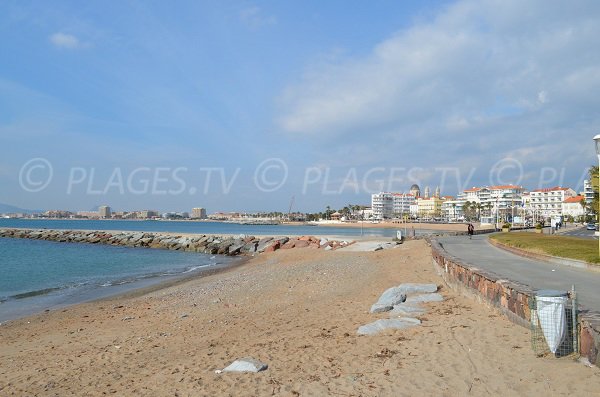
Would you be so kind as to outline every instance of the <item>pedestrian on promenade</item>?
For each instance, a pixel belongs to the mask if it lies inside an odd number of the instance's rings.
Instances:
[[[467,227],[468,235],[469,235],[469,239],[472,239],[472,237],[474,233],[474,227],[472,223],[469,223]]]

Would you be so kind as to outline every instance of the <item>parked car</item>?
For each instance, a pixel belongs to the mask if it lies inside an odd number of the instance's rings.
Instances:
[[[586,228],[587,230],[591,230],[596,231],[597,229],[597,227],[595,223],[588,223]]]

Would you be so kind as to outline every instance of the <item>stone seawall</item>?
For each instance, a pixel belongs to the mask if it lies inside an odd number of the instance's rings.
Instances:
[[[535,297],[535,291],[526,285],[501,278],[493,273],[482,270],[471,264],[465,263],[445,251],[440,243],[435,240],[431,240],[432,255],[434,264],[443,278],[450,287],[481,302],[494,307],[507,316],[511,321],[526,327],[530,327],[530,301]],[[586,358],[593,364],[600,366],[598,355],[600,348],[600,313],[591,312],[580,307],[578,318],[579,340],[579,352],[581,356]]]
[[[133,232],[126,231],[118,232],[75,230],[25,229],[0,229],[0,237],[34,239],[61,242],[100,244],[135,247],[189,251],[202,253],[234,256],[239,255],[251,255],[257,253],[273,251],[280,249],[302,248],[304,247],[316,249],[332,250],[352,244],[352,242],[329,240],[312,236],[292,237],[259,237],[243,235],[230,236],[208,235],[182,235],[173,233]]]

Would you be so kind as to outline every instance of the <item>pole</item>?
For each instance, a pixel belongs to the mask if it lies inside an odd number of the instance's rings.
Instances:
[[[577,320],[577,297],[574,284],[572,286],[571,295],[572,311],[571,309],[572,315],[572,336],[573,352],[577,354],[579,353],[578,342],[578,336],[577,331],[578,327]]]

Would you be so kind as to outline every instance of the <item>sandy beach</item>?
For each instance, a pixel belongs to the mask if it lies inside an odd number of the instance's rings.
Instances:
[[[144,293],[74,306],[6,323],[0,326],[0,395],[67,395],[228,396],[314,396],[487,395],[595,395],[600,389],[600,369],[587,367],[568,358],[536,357],[530,347],[529,331],[510,322],[490,308],[457,294],[445,286],[432,267],[430,249],[424,240],[408,242],[393,249],[371,252],[326,251],[303,248],[262,254],[230,270]],[[423,325],[406,330],[387,331],[375,336],[357,336],[359,326],[390,315],[369,313],[369,308],[385,289],[406,282],[437,283],[445,301],[426,304],[428,312],[420,317]],[[270,365],[267,370],[259,373],[214,373],[237,359],[250,356]]]

